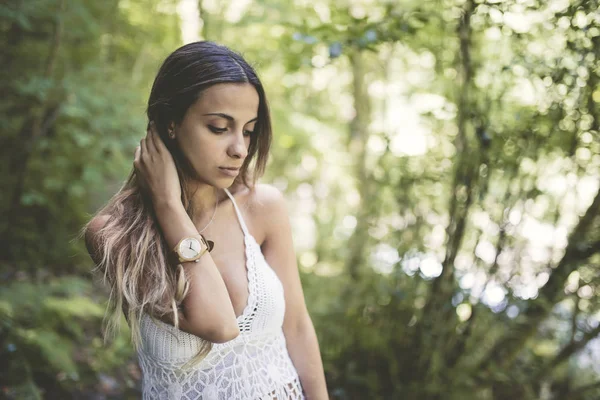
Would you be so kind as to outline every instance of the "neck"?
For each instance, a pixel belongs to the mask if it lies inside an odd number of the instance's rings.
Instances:
[[[191,196],[190,200],[194,211],[194,215],[199,217],[204,214],[212,212],[215,203],[217,192],[216,188],[212,186],[203,184],[191,188]]]
[[[207,225],[211,223],[213,217],[215,214],[216,206],[227,196],[223,189],[218,189],[210,185],[202,184],[192,188],[191,192],[192,194],[191,201],[193,212],[193,221],[198,230],[203,230]]]

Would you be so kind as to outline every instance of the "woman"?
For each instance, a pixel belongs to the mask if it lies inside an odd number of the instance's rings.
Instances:
[[[121,309],[126,314],[143,373],[143,399],[327,399],[327,393],[317,338],[306,307],[293,250],[289,221],[283,196],[271,186],[255,183],[265,166],[271,139],[270,117],[264,90],[255,72],[241,56],[222,46],[209,42],[195,42],[179,48],[165,60],[154,81],[148,104],[149,128],[134,154],[134,170],[123,187],[86,226],[85,234],[88,250],[111,289],[108,331],[118,328]]]

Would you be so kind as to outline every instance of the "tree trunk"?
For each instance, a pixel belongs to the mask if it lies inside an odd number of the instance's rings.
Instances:
[[[422,313],[422,317],[415,330],[416,334],[415,340],[417,344],[416,349],[422,349],[427,346],[438,348],[434,353],[440,356],[443,360],[436,362],[422,356],[418,363],[420,374],[430,373],[435,375],[436,371],[431,369],[443,368],[445,358],[444,353],[449,341],[449,335],[454,336],[454,332],[447,329],[454,326],[451,302],[455,287],[454,262],[463,239],[467,222],[468,213],[473,201],[474,189],[477,185],[478,171],[481,159],[477,153],[474,159],[474,146],[470,146],[468,133],[469,127],[468,120],[472,104],[470,90],[472,76],[471,55],[471,30],[470,19],[475,10],[476,6],[473,0],[468,0],[458,27],[458,34],[460,42],[460,51],[458,68],[461,77],[459,89],[457,123],[458,132],[455,142],[457,161],[450,199],[449,210],[449,223],[446,229],[446,254],[442,264],[442,274],[432,282],[427,300]],[[432,353],[418,350],[417,354],[423,355]]]
[[[37,141],[48,132],[58,115],[61,106],[51,104],[52,100],[47,96],[42,103],[33,105],[18,134],[18,142],[22,146],[15,150],[13,155],[9,162],[9,173],[13,178],[14,186],[6,212],[5,225],[3,231],[3,238],[11,238],[11,229],[19,215],[21,200],[24,190],[29,160]],[[66,0],[62,0],[56,18],[55,31],[50,43],[50,49],[43,73],[45,79],[51,79],[57,61],[62,39],[63,25],[63,15],[65,10]]]
[[[370,212],[367,201],[370,191],[370,184],[365,164],[366,156],[366,145],[369,137],[368,126],[370,119],[370,100],[368,96],[365,79],[364,55],[357,49],[350,53],[350,60],[352,68],[353,80],[352,94],[354,101],[355,115],[350,125],[349,151],[354,162],[354,173],[356,184],[359,194],[359,199],[357,217],[357,223],[348,243],[349,254],[347,260],[346,269],[353,280],[358,280],[360,275],[360,268],[365,264],[365,251],[368,234]]]

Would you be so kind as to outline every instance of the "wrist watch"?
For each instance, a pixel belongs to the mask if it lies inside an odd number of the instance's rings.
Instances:
[[[178,264],[186,262],[199,262],[199,260],[207,251],[210,252],[214,246],[214,242],[205,239],[203,235],[199,234],[198,235],[190,236],[182,238],[171,252],[171,260],[173,264]]]

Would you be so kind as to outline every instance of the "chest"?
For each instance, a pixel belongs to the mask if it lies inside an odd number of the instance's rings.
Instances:
[[[218,217],[204,234],[208,240],[214,240],[215,246],[211,255],[222,277],[228,291],[236,316],[240,318],[248,304],[251,290],[249,283],[249,268],[255,267],[255,261],[248,262],[248,258],[255,258],[256,248],[247,248],[247,243],[234,209],[230,208],[219,209]],[[253,226],[250,233],[255,237],[261,235],[260,229]],[[245,220],[252,222],[251,217]]]
[[[226,251],[219,255],[215,255],[214,259],[225,282],[240,329],[242,333],[272,331],[282,327],[285,308],[285,297],[282,283],[275,272],[266,261],[258,245],[252,236],[240,239],[240,244],[235,246],[237,256],[233,256]]]
[[[211,255],[222,277],[226,287],[236,316],[242,330],[256,329],[261,330],[267,326],[260,327],[261,323],[255,324],[254,321],[264,320],[279,326],[285,308],[283,290],[283,286],[277,275],[265,259],[259,244],[264,240],[265,233],[261,229],[261,224],[253,220],[251,212],[246,213],[242,210],[243,218],[246,222],[249,235],[245,237],[235,209],[231,207],[219,208],[217,217],[212,225],[203,234],[215,243]]]
[[[236,234],[213,236],[215,243],[215,247],[211,253],[211,255],[220,273],[227,288],[236,316],[241,315],[248,301],[249,293],[249,287],[247,265],[247,254],[243,234],[239,233]]]

